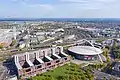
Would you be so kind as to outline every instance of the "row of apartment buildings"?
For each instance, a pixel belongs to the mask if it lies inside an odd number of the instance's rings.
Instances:
[[[49,48],[30,52],[26,52],[22,54],[19,54],[13,55],[14,59],[14,61],[17,71],[18,77],[23,78],[23,79],[26,78],[32,77],[38,75],[36,74],[40,74],[49,70],[51,70],[59,66],[61,66],[65,64],[70,62],[71,57],[64,53],[63,51],[63,47],[61,46],[55,46],[57,47],[53,47]]]

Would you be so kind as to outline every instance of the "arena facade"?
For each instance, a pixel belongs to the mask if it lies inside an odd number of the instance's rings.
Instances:
[[[68,53],[73,56],[77,59],[80,60],[84,60],[88,61],[100,59],[101,62],[102,60],[100,55],[102,54],[102,50],[98,48],[90,46],[72,46],[74,47],[70,47],[68,50]]]

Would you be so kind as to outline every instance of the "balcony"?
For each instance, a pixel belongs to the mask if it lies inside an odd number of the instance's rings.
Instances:
[[[30,68],[25,68],[23,69],[23,73],[22,77],[26,77],[27,78],[33,76],[34,76],[34,71],[33,67],[28,67]]]
[[[22,67],[23,69],[22,68],[23,74],[24,75],[26,75],[24,76],[28,75],[32,76],[34,73],[34,69],[35,71],[34,66],[29,65],[28,62],[25,62]]]
[[[45,70],[50,70],[54,68],[55,68],[54,60],[49,57],[50,56],[47,56],[42,59],[45,63]]]

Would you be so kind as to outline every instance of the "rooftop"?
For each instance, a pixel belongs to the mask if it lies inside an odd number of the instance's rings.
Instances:
[[[77,54],[86,55],[95,55],[103,53],[102,52],[102,50],[101,49],[89,46],[73,46],[75,47],[70,47],[68,50]]]

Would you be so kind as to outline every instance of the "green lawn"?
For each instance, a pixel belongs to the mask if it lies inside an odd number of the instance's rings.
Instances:
[[[50,75],[55,78],[57,78],[57,76],[60,76],[58,75],[63,76],[65,75],[66,68],[69,66],[65,65],[64,66],[56,68],[57,69],[51,70],[38,76],[32,78],[32,80],[45,80],[45,77],[49,77],[47,76]]]
[[[92,74],[91,75],[89,71],[85,71],[81,69],[80,70],[80,66],[75,64],[71,64],[69,65],[67,64],[61,67],[59,67],[53,70],[47,72],[34,77],[29,80],[93,80],[94,76]]]

